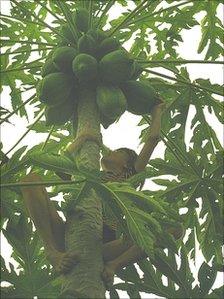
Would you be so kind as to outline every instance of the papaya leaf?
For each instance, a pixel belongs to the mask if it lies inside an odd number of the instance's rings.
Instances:
[[[2,181],[8,180],[11,176],[24,169],[24,165],[27,164],[28,160],[26,157],[22,158],[21,157],[24,153],[27,147],[28,146],[23,146],[22,148],[18,149],[8,161],[7,163],[2,166],[1,173],[1,177]]]
[[[212,298],[217,299],[222,298],[224,291],[224,286],[221,286],[221,287],[214,289],[213,290],[210,294],[205,296],[206,299],[214,299]]]
[[[127,235],[128,235],[128,231],[127,226],[123,218],[123,215],[121,207],[119,205],[116,200],[115,201],[113,195],[115,194],[111,193],[110,189],[105,186],[105,185],[97,183],[98,182],[91,182],[93,189],[100,195],[103,200],[102,205],[103,203],[103,208],[104,212],[112,222],[112,223],[116,223],[121,230],[121,231]]]
[[[130,265],[125,268],[126,269],[122,269],[116,274],[120,277],[119,278],[127,282],[130,282],[135,283],[136,281],[141,282],[141,280],[139,274],[136,269],[134,265]]]
[[[110,298],[113,299],[111,298],[115,299],[119,299],[120,298],[118,292],[117,293],[116,289],[112,288],[110,291]]]
[[[108,185],[113,191],[117,193],[118,192],[121,194],[128,195],[129,198],[134,200],[135,197],[137,199],[135,200],[140,200],[146,204],[149,209],[153,212],[158,212],[164,214],[166,214],[166,212],[162,206],[154,199],[151,197],[146,196],[143,192],[139,191],[136,191],[136,190],[129,187],[130,188],[126,188],[120,187],[122,188],[117,188],[117,186],[112,184]]]
[[[64,156],[53,154],[44,153],[42,154],[32,154],[30,155],[30,159],[34,165],[36,165],[45,169],[54,171],[59,172],[71,174],[75,174],[77,171],[77,169],[74,163],[68,158]]]
[[[172,262],[171,258],[166,256],[165,253],[160,250],[157,250],[155,254],[155,259],[152,261],[155,266],[159,269],[159,271],[166,275],[168,278],[172,280],[176,283],[184,290],[185,294],[185,295],[189,296],[189,291],[186,284],[185,283],[179,276],[178,274],[176,262]]]
[[[129,232],[132,238],[139,246],[141,248],[146,251],[149,256],[153,256],[154,244],[155,238],[148,228],[145,225],[145,221],[140,217],[131,211],[130,206],[131,203],[128,199],[124,201],[119,195],[118,195],[108,186],[101,184],[101,188],[103,187],[104,190],[118,206],[122,211],[124,213]]]
[[[207,295],[207,294],[213,285],[214,284],[217,273],[217,272],[214,268],[210,267],[207,263],[204,262],[201,266],[198,273],[198,277],[200,285],[201,296],[203,296]]]

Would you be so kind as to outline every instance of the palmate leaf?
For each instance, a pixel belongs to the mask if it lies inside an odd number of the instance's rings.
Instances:
[[[2,91],[4,86],[9,86],[11,90],[10,94],[11,98],[12,107],[15,109],[16,108],[22,103],[21,94],[21,87],[19,88],[17,87],[16,80],[20,80],[26,84],[32,82],[32,77],[24,73],[25,72],[15,71],[17,72],[7,73],[2,73],[1,76],[1,84],[0,88],[2,93]],[[1,68],[2,70],[7,69],[9,63],[9,59],[7,55],[3,56],[1,56]]]
[[[139,274],[134,265],[130,265],[126,267],[125,268],[120,270],[117,274],[121,279],[127,282],[131,282],[134,283],[136,282],[141,283],[141,279]]]
[[[177,253],[177,247],[175,242],[173,238],[169,235],[169,231],[166,230],[166,228],[173,225],[177,226],[177,219],[173,218],[174,214],[169,212],[169,216],[165,217],[166,213],[165,206],[161,203],[157,205],[156,201],[142,192],[137,192],[126,185],[113,183],[109,183],[106,185],[110,188],[106,189],[108,194],[111,198],[109,202],[111,207],[111,200],[113,200],[122,212],[125,217],[126,222],[128,227],[129,233],[132,238],[142,249],[146,251],[149,256],[153,256],[153,248],[155,242],[159,242],[162,246],[167,247],[173,251]],[[161,227],[161,223],[165,226]],[[110,208],[115,211],[113,207]],[[172,210],[170,207],[167,209]],[[156,221],[158,217],[159,221]]]
[[[33,163],[33,164],[45,169],[48,170],[59,172],[71,174],[74,174],[77,170],[77,169],[74,163],[70,159],[65,156],[62,156],[54,154],[42,153],[41,155],[39,154],[32,154],[30,155],[30,159]]]
[[[204,192],[202,198],[202,208],[200,214],[201,218],[206,216],[206,220],[197,231],[197,233],[200,244],[201,249],[207,261],[209,261],[215,253],[215,257],[214,259],[217,264],[222,264],[222,242],[223,244],[222,235],[223,226],[222,217],[222,206],[219,206],[217,200],[221,201],[222,195],[218,195],[214,190],[210,190],[205,187]]]
[[[218,58],[221,54],[222,50],[222,45],[221,47],[220,42],[223,46],[223,27],[222,23],[216,14],[217,10],[217,7],[223,2],[219,1],[208,1],[200,4],[203,5],[203,10],[206,11],[206,16],[203,18],[201,26],[202,26],[202,36],[198,49],[198,53],[201,53],[208,44],[207,52],[205,58],[206,59],[212,58],[214,59]]]
[[[122,187],[122,185],[118,187],[117,188],[116,184],[110,184],[109,186],[117,193],[121,196],[123,195],[121,194],[127,195],[132,202],[135,202],[137,205],[137,201],[142,202],[147,210],[148,211],[152,212],[156,212],[164,214],[166,214],[166,212],[161,204],[157,202],[154,198],[147,196],[142,192],[135,191],[133,188],[124,188],[127,186]]]
[[[192,296],[193,294],[191,285],[193,281],[193,276],[188,265],[187,256],[183,248],[180,257],[180,267],[177,266],[177,261],[174,254],[170,253],[167,257],[161,250],[156,250],[155,259],[140,261],[142,262],[138,262],[140,269],[144,272],[144,276],[142,280],[136,279],[134,286],[135,286],[136,291],[150,293],[167,298],[186,298],[186,296]],[[118,284],[114,286],[119,289],[125,289],[125,284]],[[169,282],[169,286],[165,285],[162,275],[165,275]],[[178,292],[175,286],[171,287],[171,282],[174,283],[175,282],[179,287]],[[131,281],[127,275],[127,282]],[[152,266],[156,266],[156,269]]]
[[[139,215],[132,211],[133,203],[126,197],[121,197],[108,186],[101,184],[100,186],[96,186],[95,184],[95,188],[103,190],[105,195],[107,195],[110,199],[106,201],[114,215],[114,219],[116,219],[116,214],[122,216],[120,215],[125,215],[125,221],[128,228],[128,231],[121,222],[121,218],[116,222],[122,225],[122,230],[126,235],[130,235],[133,240],[139,245],[139,247],[146,251],[150,256],[153,256],[153,246],[155,241],[155,237],[147,225],[148,221],[143,220]],[[114,204],[110,203],[111,199],[114,202]],[[100,191],[101,195],[102,197],[102,191]],[[150,224],[152,224],[151,219],[150,220]]]
[[[158,54],[160,52],[160,58],[163,58],[165,54],[169,54],[173,57],[177,56],[175,48],[182,39],[180,33],[182,29],[189,29],[193,26],[197,25],[197,23],[193,17],[194,13],[194,10],[192,10],[192,6],[189,5],[189,10],[184,11],[184,9],[172,9],[172,5],[166,12],[166,9],[157,9],[158,3],[154,2],[148,8],[148,12],[146,9],[139,15],[128,23],[129,27],[131,28],[133,33],[139,29],[144,27],[149,28],[148,33],[144,36],[144,40],[151,37],[155,40]],[[165,28],[161,29],[159,28],[163,23],[167,23],[171,25],[170,29]],[[172,24],[170,17],[171,16],[178,20],[176,24]],[[166,52],[163,51],[165,45]],[[185,2],[186,5],[189,4]]]
[[[188,263],[187,253],[183,244],[179,257],[180,259],[178,263],[177,260],[173,254],[169,252],[168,256],[164,254],[161,250],[157,250],[155,256],[155,260],[145,260],[138,263],[145,276],[140,280],[137,278],[134,285],[136,291],[154,294],[167,298],[188,298],[210,298],[208,294],[210,289],[214,282],[217,272],[216,270],[205,263],[202,264],[198,273],[199,283],[192,289],[192,284],[194,280],[193,276]],[[115,288],[124,290],[129,287],[124,284],[116,284]],[[165,285],[162,275],[165,275],[169,282],[169,285]],[[216,292],[214,290],[214,298],[219,298],[218,295],[222,288],[217,289],[217,295],[215,296]],[[171,282],[178,284],[178,291],[175,286],[171,287]],[[131,276],[126,276],[126,283],[132,281],[128,278]],[[156,269],[152,266],[156,266]],[[179,262],[180,266],[178,266]]]
[[[15,191],[13,191],[9,189],[2,189],[1,192],[1,230],[6,220],[14,217],[14,213],[20,213],[24,211],[24,209],[20,194],[16,194]]]
[[[16,151],[12,156],[7,162],[7,163],[2,166],[1,169],[1,178],[2,182],[11,180],[13,175],[14,175],[18,172],[24,170],[24,165],[26,165],[28,161],[28,160],[25,156],[21,158],[21,157],[24,153],[27,147],[28,146],[23,146],[23,147]]]
[[[208,299],[213,299],[213,298],[217,299],[222,298],[224,290],[224,288],[222,285],[221,287],[214,289],[213,289],[212,293],[211,293],[204,298]]]
[[[198,277],[200,285],[201,296],[203,296],[207,295],[209,291],[213,285],[214,284],[217,273],[215,269],[211,267],[207,264],[204,262],[201,266],[198,273]]]
[[[165,134],[169,134],[170,137],[177,139],[185,136],[186,132],[185,133],[186,123],[189,118],[189,107],[193,105],[197,108],[204,112],[207,107],[210,111],[213,109],[218,118],[221,120],[222,116],[222,104],[212,97],[212,93],[210,92],[197,89],[190,85],[183,85],[180,87],[176,84],[174,84],[176,93],[174,94],[172,88],[168,94],[167,91],[167,85],[157,84],[158,80],[152,82],[150,78],[150,84],[153,84],[155,82],[154,86],[159,93],[164,94],[164,98],[167,103],[166,113],[164,113],[162,121],[162,127]],[[222,94],[222,87],[218,85],[211,85],[209,81],[203,80],[198,81],[202,86],[216,90]],[[181,71],[177,77],[181,80],[184,78],[185,81],[190,83],[189,76],[185,68],[181,68]],[[199,121],[208,125],[205,118],[202,120],[200,115],[197,112],[192,122],[192,125],[198,121]],[[213,134],[212,139],[217,143]],[[169,102],[171,98],[172,103]],[[176,126],[178,122],[179,126]],[[175,73],[177,71],[174,69]],[[213,131],[211,128],[211,132]],[[211,135],[212,133],[208,134]]]
[[[2,263],[2,273],[1,280],[5,282],[9,282],[12,286],[9,293],[11,298],[26,298],[36,296],[48,298],[53,298],[57,295],[59,291],[58,287],[53,287],[53,283],[56,277],[55,274],[50,274],[50,270],[49,265],[44,258],[43,251],[40,249],[42,245],[37,234],[32,231],[32,224],[22,215],[20,216],[14,216],[14,219],[9,221],[7,227],[3,232],[9,242],[13,247],[14,251],[12,256],[19,264],[19,274],[16,273],[14,266],[10,263],[10,273],[6,268],[4,263]],[[44,270],[42,267],[45,266]]]
[[[103,206],[103,210],[105,214],[106,217],[111,220],[112,223],[116,223],[117,226],[119,230],[120,230],[127,235],[128,235],[128,231],[127,226],[123,218],[123,215],[122,210],[118,203],[115,200],[114,195],[109,188],[103,185],[105,184],[100,184],[97,182],[92,182],[92,186],[95,191],[100,195],[103,200],[102,204]]]

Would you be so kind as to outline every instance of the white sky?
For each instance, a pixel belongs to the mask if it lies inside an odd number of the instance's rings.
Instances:
[[[139,152],[141,148],[139,145],[139,137],[142,129],[137,125],[141,117],[126,112],[121,118],[118,123],[112,125],[106,130],[102,129],[104,144],[108,147],[112,149],[123,147],[131,148]],[[26,130],[27,122],[25,118],[22,119],[14,115],[10,120],[12,124],[3,124],[1,130],[1,140],[4,146],[2,151],[6,152],[12,147],[19,138]],[[194,59],[203,60],[205,52],[198,54],[197,51],[198,44],[201,35],[199,26],[195,26],[192,30],[184,30],[182,35],[184,42],[179,48],[179,52],[182,58],[191,60]],[[223,67],[220,65],[187,64],[186,66],[192,80],[199,78],[210,79],[212,83],[223,84]],[[16,150],[23,145],[28,145],[31,147],[38,143],[43,142],[46,138],[46,134],[38,134],[31,131],[18,146]],[[222,126],[215,117],[210,116],[209,123],[215,130],[221,143],[223,139],[223,128]],[[9,262],[12,251],[5,238],[3,236],[1,246],[1,253],[8,263]],[[6,87],[1,96],[1,105],[12,111],[9,98],[9,91]],[[163,157],[164,147],[160,141],[153,154],[152,158],[159,157]],[[116,18],[119,13],[124,10],[120,5],[116,5],[111,9],[110,14],[111,19]],[[5,0],[1,0],[1,12],[4,13],[9,14],[9,1]],[[149,180],[144,187],[157,190],[157,186]],[[222,285],[222,275],[220,272],[214,286],[215,287]],[[202,262],[201,255],[196,262],[196,268],[192,265],[194,269],[194,275]],[[30,124],[33,120],[33,108],[29,107],[30,117]],[[119,292],[121,298],[127,298],[127,292]],[[159,297],[146,295],[142,294],[142,298],[157,298]],[[219,7],[218,14],[222,20],[222,7]],[[205,15],[201,12],[198,16],[198,21]],[[187,138],[188,140],[190,137],[190,131]],[[133,6],[131,1],[129,7]],[[129,48],[130,44],[127,44],[127,48]],[[28,94],[24,100],[30,96]]]

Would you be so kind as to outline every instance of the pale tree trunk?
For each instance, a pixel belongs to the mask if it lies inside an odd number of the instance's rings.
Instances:
[[[65,276],[65,281],[62,290],[62,298],[105,298],[105,288],[101,278],[101,274],[103,269],[102,248],[102,229],[103,225],[102,220],[102,205],[100,199],[93,190],[89,190],[85,195],[78,205],[78,211],[68,216],[66,230],[66,248],[70,251],[79,251],[81,259],[77,266],[75,266],[72,272]],[[100,125],[98,112],[95,99],[95,92],[84,88],[80,91],[80,98],[78,110],[78,135],[82,132],[88,123],[90,124],[92,130],[99,134],[100,132]],[[76,160],[78,167],[89,171],[94,170],[99,170],[99,164],[100,156],[99,145],[92,141],[87,141],[82,147]]]

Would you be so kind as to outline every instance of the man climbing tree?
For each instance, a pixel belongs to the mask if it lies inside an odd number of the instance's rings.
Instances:
[[[10,263],[10,271],[2,260],[2,293],[4,298],[105,298],[105,293],[112,298],[119,298],[119,290],[125,290],[130,298],[141,298],[141,292],[169,298],[220,298],[221,288],[214,289],[213,285],[222,263],[221,199],[222,147],[216,134],[207,121],[210,113],[221,122],[221,102],[213,95],[222,95],[221,86],[202,79],[191,82],[186,68],[179,66],[190,63],[205,63],[222,64],[218,59],[221,54],[219,42],[221,27],[217,14],[221,1],[181,1],[175,4],[164,1],[143,0],[139,1],[24,1],[10,0],[8,13],[1,13],[3,31],[1,40],[4,52],[1,57],[3,92],[7,92],[6,86],[10,88],[13,112],[7,109],[7,103],[2,109],[1,123],[5,124],[14,114],[29,116],[29,107],[35,108],[35,120],[19,140],[9,149],[1,148],[2,172],[2,232],[14,250],[12,256],[19,265],[19,273],[15,273],[15,267]],[[134,150],[124,147],[111,150],[103,144],[103,137],[112,126],[119,126],[121,118],[126,117],[127,113],[139,118],[139,125],[147,126],[141,131],[140,139],[144,146],[138,155]],[[201,11],[207,12],[202,24],[203,36],[198,49],[199,54],[207,47],[205,60],[182,60],[176,46],[182,41],[182,29],[189,30],[199,24],[194,16]],[[15,152],[15,148],[32,129],[37,133],[47,133],[45,141],[30,148],[22,147]],[[194,279],[187,259],[196,257],[197,238],[204,260],[198,271],[198,283],[193,284]],[[152,160],[152,155],[160,139],[165,146],[164,157]],[[153,192],[144,181],[152,178],[157,185],[166,187]],[[125,11],[111,20],[113,9],[122,7]],[[187,144],[186,138],[190,125],[192,134],[191,145]],[[63,193],[63,201],[54,201],[53,197]],[[189,119],[190,106],[195,108],[195,116]],[[122,284],[114,282],[114,274],[123,280]],[[167,70],[173,75],[166,75],[155,67]],[[136,262],[143,272],[143,277],[135,267]],[[155,49],[151,47],[154,38],[156,42]]]

